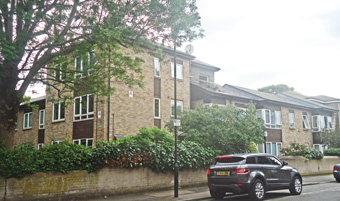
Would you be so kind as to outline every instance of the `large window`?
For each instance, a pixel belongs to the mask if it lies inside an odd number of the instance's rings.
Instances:
[[[93,50],[86,55],[81,57],[80,56],[75,58],[75,70],[76,68],[75,77],[77,78],[81,78],[85,75],[91,75],[91,66],[93,66],[95,62],[95,54]]]
[[[94,96],[90,94],[87,94],[87,95],[76,97],[74,101],[74,120],[77,121],[81,120],[92,119],[94,116]]]
[[[326,129],[331,130],[335,129],[334,128],[332,120],[332,117],[330,116],[314,115],[316,116],[312,116],[312,131],[315,132],[320,132],[325,130]]]
[[[160,99],[158,98],[154,98],[154,118],[160,118]]]
[[[66,78],[67,64],[65,63],[61,64],[57,65],[56,64],[54,73],[55,79],[55,80],[60,81],[64,80]]]
[[[183,79],[183,66],[182,64],[178,64],[177,62],[176,67],[176,79]],[[171,77],[174,78],[174,64],[175,63],[171,62]]]
[[[303,129],[310,129],[310,125],[308,120],[308,116],[307,115],[303,115]]]
[[[183,112],[183,101],[178,101],[177,99],[177,116],[181,116],[181,115]],[[171,100],[171,116],[175,116],[175,105],[174,107],[175,103],[174,105],[175,101],[173,100]]]
[[[295,128],[295,119],[294,112],[289,112],[289,127],[291,128]]]
[[[156,77],[160,77],[160,63],[159,58],[154,58],[154,76]]]
[[[281,155],[282,143],[280,142],[266,142],[266,153],[268,153],[274,155],[279,156]],[[258,144],[258,149],[260,153],[264,153],[265,151],[264,144]]]
[[[282,127],[281,112],[282,111],[277,111],[265,109],[259,109],[257,113],[257,115],[258,117],[263,119],[265,123],[265,127],[268,128],[280,129]]]
[[[73,144],[77,144],[82,145],[88,147],[92,147],[93,145],[93,138],[85,138],[81,139],[75,139],[73,140]]]
[[[32,112],[28,112],[30,113],[25,113],[24,116],[23,129],[27,129],[32,128]]]
[[[61,102],[54,103],[53,106],[53,121],[60,121],[65,119],[65,102],[63,101],[59,101]]]
[[[45,110],[40,110],[39,113],[39,129],[44,129],[45,127]]]

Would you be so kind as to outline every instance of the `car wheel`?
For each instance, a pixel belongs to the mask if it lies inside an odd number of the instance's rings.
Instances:
[[[339,184],[340,182],[340,178],[336,178],[336,180]]]
[[[291,184],[289,190],[292,195],[300,195],[302,191],[302,181],[300,177],[296,176],[293,179]]]
[[[259,201],[264,199],[265,194],[265,190],[264,183],[259,179],[257,179],[253,184],[251,189],[250,190],[249,194],[248,192],[250,198],[252,199],[250,200],[255,200]]]
[[[224,198],[225,194],[225,192],[221,192],[212,190],[210,188],[210,193],[211,197],[212,197],[216,200],[222,200]]]

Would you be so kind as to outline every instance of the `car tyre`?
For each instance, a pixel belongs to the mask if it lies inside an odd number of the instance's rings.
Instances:
[[[250,189],[249,193],[248,193],[251,200],[255,200],[260,201],[264,199],[265,195],[265,187],[263,182],[259,179],[257,179],[253,184],[251,189]]]
[[[296,176],[293,179],[291,184],[289,190],[292,195],[300,195],[302,191],[302,181],[300,177]]]
[[[222,200],[224,198],[225,194],[225,192],[221,192],[212,190],[210,188],[210,193],[211,197],[212,197],[216,200]]]
[[[336,180],[339,184],[340,182],[340,178],[336,178]]]

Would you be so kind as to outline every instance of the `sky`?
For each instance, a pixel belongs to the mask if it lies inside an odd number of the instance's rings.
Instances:
[[[196,0],[201,19],[202,27],[205,31],[205,37],[191,43],[194,47],[193,55],[200,61],[219,67],[220,71],[215,73],[215,82],[221,85],[226,84],[234,85],[256,90],[262,87],[279,84],[285,84],[290,87],[294,87],[296,91],[307,96],[324,95],[340,99],[340,0],[334,0],[257,0]]]

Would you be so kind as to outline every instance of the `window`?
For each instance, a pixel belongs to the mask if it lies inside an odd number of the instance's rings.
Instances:
[[[42,148],[44,145],[44,143],[38,143],[38,150]]]
[[[177,62],[176,67],[176,79],[183,79],[183,66],[182,64],[178,64]],[[173,79],[174,77],[174,64],[175,63],[171,62],[171,75]]]
[[[271,163],[269,159],[267,158],[269,157],[263,156],[258,156],[257,159],[257,163],[260,164],[266,164],[271,165]]]
[[[199,75],[199,80],[201,81],[208,82],[209,81],[209,77],[205,75]]]
[[[90,119],[94,117],[94,96],[90,94],[87,94],[87,95],[76,97],[74,103],[74,120],[77,121],[81,120]]]
[[[159,58],[154,58],[154,76],[156,77],[160,77],[160,65]]]
[[[154,98],[154,118],[160,118],[160,99],[158,98]]]
[[[40,110],[39,113],[39,129],[44,129],[45,127],[45,110]]]
[[[64,80],[66,78],[67,64],[66,63],[60,64],[59,64],[54,67],[56,68],[54,72],[55,80],[60,81]]]
[[[289,127],[291,128],[295,128],[295,117],[293,112],[289,112]]]
[[[91,147],[93,146],[93,138],[85,138],[81,139],[77,139],[73,140],[73,144],[84,145],[82,146]]]
[[[53,106],[53,121],[60,121],[65,119],[65,102],[63,101],[59,101],[61,102],[54,103]]]
[[[63,139],[58,139],[60,140],[52,140],[52,144],[58,144],[64,141]]]
[[[268,157],[272,164],[275,165],[282,166],[282,164],[280,160],[274,157],[270,156],[271,157]]]
[[[266,142],[266,153],[273,154],[271,155],[279,156],[281,155],[282,143],[280,142]],[[258,144],[258,149],[260,153],[264,153],[264,144]]]
[[[334,128],[332,120],[332,117],[330,116],[315,115],[313,116],[312,117],[312,131],[315,132],[320,132],[325,130],[326,129],[331,130],[335,129]]]
[[[303,115],[303,129],[310,129],[310,126],[307,115]]]
[[[94,51],[92,51],[90,52],[84,56],[80,57],[80,56],[75,58],[75,68],[77,72],[75,73],[75,77],[77,78],[81,78],[85,75],[82,73],[86,73],[87,75],[91,75],[91,65],[92,67],[95,63],[95,55]]]
[[[246,164],[256,164],[256,162],[255,157],[247,157],[246,162]]]
[[[32,112],[28,112],[30,113],[25,113],[24,116],[23,128],[26,129],[32,128]]]
[[[313,148],[317,150],[322,152],[323,153],[327,148],[328,150],[328,146],[327,145],[319,144],[313,144]]]
[[[277,111],[265,109],[261,109],[257,111],[257,115],[258,117],[263,119],[265,123],[265,127],[268,128],[280,129],[282,125],[281,115],[281,111]]]
[[[181,116],[181,115],[183,112],[183,101],[177,101],[177,116]],[[175,116],[175,111],[174,102],[175,104],[174,100],[171,100],[171,116]]]

